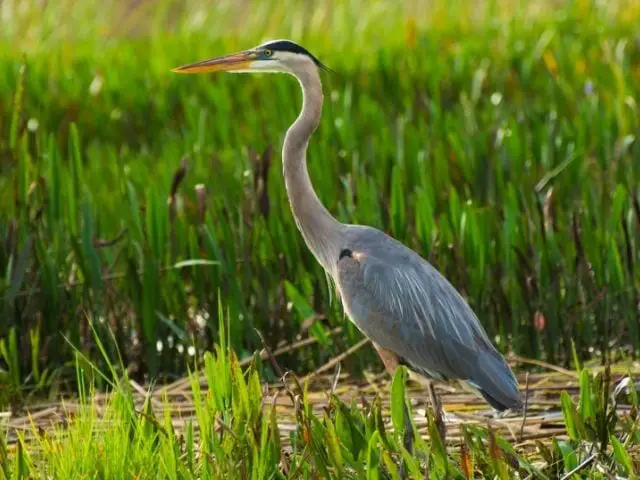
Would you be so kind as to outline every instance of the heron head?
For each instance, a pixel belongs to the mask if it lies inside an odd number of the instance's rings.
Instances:
[[[256,72],[285,73],[293,73],[298,69],[295,67],[312,64],[321,69],[328,69],[316,57],[303,47],[289,40],[274,40],[262,44],[252,49],[199,62],[178,67],[172,70],[175,72],[187,74],[213,72],[251,73]]]

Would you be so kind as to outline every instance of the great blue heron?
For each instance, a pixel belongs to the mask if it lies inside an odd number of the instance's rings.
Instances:
[[[441,435],[445,437],[441,407],[430,380],[460,380],[481,394],[491,406],[499,411],[521,408],[521,399],[517,382],[507,362],[492,344],[475,314],[454,287],[429,263],[403,244],[377,229],[367,226],[340,223],[330,214],[317,197],[307,172],[306,155],[309,140],[319,124],[323,102],[323,94],[319,70],[325,68],[319,60],[304,48],[288,39],[266,42],[252,49],[179,67],[173,71],[181,73],[220,72],[278,72],[291,74],[299,81],[303,95],[302,111],[288,130],[283,145],[283,168],[288,199],[298,228],[311,252],[334,281],[348,317],[372,342],[391,375],[400,363],[424,377]]]

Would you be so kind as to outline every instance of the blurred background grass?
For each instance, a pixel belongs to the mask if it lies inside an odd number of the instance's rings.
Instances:
[[[300,90],[295,80],[279,76],[178,77],[170,68],[284,36],[303,44],[337,72],[324,75],[326,99],[322,125],[310,144],[310,174],[320,197],[342,222],[373,224],[398,238],[433,262],[466,297],[501,350],[558,363],[623,351],[637,355],[640,317],[640,158],[638,105],[640,78],[640,3],[633,1],[410,1],[401,6],[383,1],[184,1],[56,2],[3,0],[0,4],[0,245],[2,312],[0,319],[0,372],[5,401],[24,390],[63,386],[74,374],[72,344],[98,363],[102,361],[91,334],[90,321],[105,338],[113,332],[109,355],[120,355],[135,379],[166,378],[184,375],[186,365],[217,341],[218,304],[230,318],[230,343],[242,358],[260,346],[257,327],[272,347],[311,334],[318,345],[283,358],[282,365],[304,373],[361,339],[330,295],[324,274],[304,245],[290,213],[281,176],[280,149],[283,134],[300,109]],[[376,359],[367,349],[349,359],[346,366],[355,372]],[[341,335],[328,335],[337,324],[346,327]]]

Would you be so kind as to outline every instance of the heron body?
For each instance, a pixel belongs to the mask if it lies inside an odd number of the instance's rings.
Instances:
[[[276,40],[246,51],[177,68],[175,72],[190,73],[218,71],[243,72],[278,72],[291,74],[299,80],[303,94],[303,105],[298,117],[288,130],[283,144],[283,170],[288,198],[298,228],[311,252],[333,279],[348,317],[373,342],[388,370],[393,371],[400,363],[430,380],[457,380],[465,382],[479,392],[491,406],[500,411],[520,408],[521,400],[517,382],[508,364],[492,344],[475,314],[454,287],[429,263],[415,252],[383,232],[372,227],[340,223],[330,214],[317,197],[309,177],[306,161],[308,143],[320,121],[323,99],[319,70],[325,67],[304,48],[287,40]]]
[[[465,381],[479,392],[491,406],[501,411],[519,406],[520,396],[517,383],[508,365],[492,344],[474,313],[456,289],[429,263],[413,251],[381,231],[370,227],[348,226],[346,236],[350,253],[338,261],[337,285],[346,312],[359,329],[375,343],[376,347],[395,353],[398,357],[397,361],[429,379],[442,381],[459,380]]]

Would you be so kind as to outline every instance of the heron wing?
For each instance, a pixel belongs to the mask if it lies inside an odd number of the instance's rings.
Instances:
[[[491,343],[475,315],[464,299],[448,281],[425,260],[395,240],[386,237],[382,242],[379,238],[374,249],[364,243],[358,269],[343,273],[338,267],[338,281],[345,305],[352,319],[364,333],[381,346],[394,352],[412,367],[430,377],[438,379],[456,379],[467,380],[488,392],[500,402],[509,403],[509,398],[516,402],[517,385],[507,364]]]
[[[433,268],[397,261],[387,262],[368,254],[361,262],[361,276],[358,287],[351,292],[356,317],[364,316],[359,322],[375,326],[366,333],[378,344],[391,350],[417,368],[422,369],[435,378],[468,378],[473,357],[461,356],[460,347],[472,354],[478,350],[477,342],[484,340],[482,333],[468,324],[475,318],[469,308],[453,288],[446,284]]]

